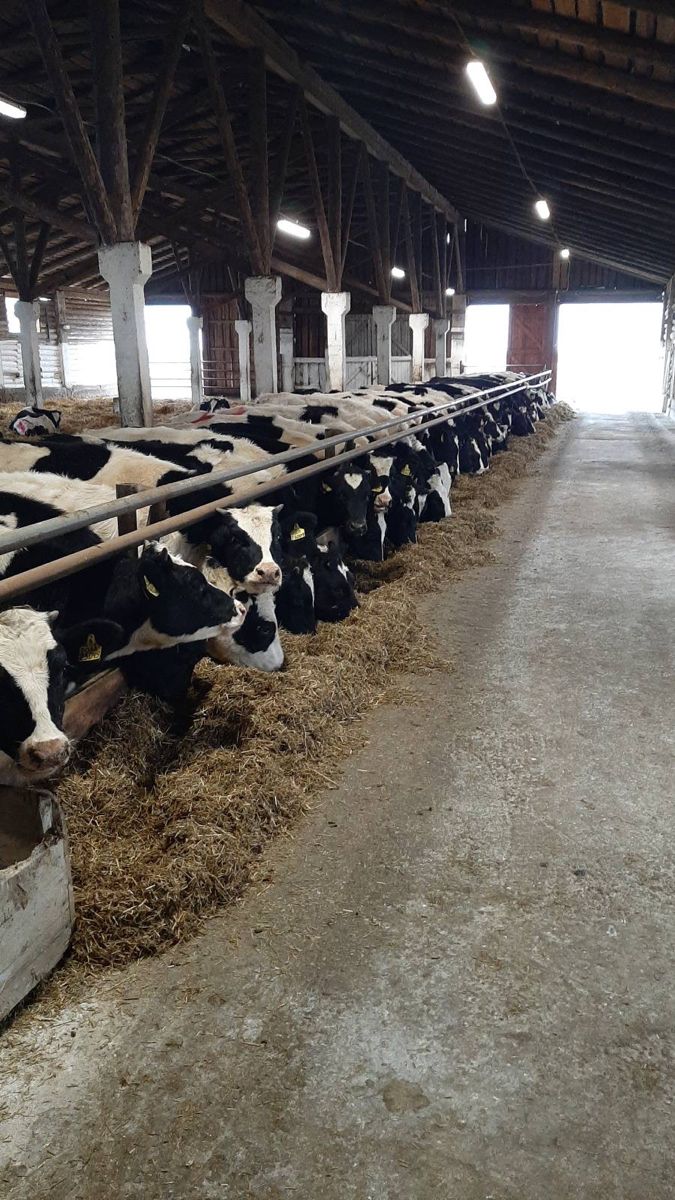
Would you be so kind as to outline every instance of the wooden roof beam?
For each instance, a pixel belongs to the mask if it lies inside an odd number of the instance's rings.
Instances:
[[[331,87],[313,69],[302,62],[294,50],[257,13],[241,0],[204,0],[204,10],[213,23],[241,45],[258,47],[264,51],[268,68],[283,78],[298,84],[309,102],[323,112],[338,117],[342,128],[347,135],[363,142],[372,156],[387,164],[394,173],[405,178],[410,188],[418,192],[438,211],[443,213],[450,222],[455,221],[457,214],[452,205],[392,146]]]

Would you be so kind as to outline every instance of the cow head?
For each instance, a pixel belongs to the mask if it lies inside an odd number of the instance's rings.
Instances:
[[[318,538],[316,554],[311,565],[314,588],[314,605],[316,617],[319,621],[336,622],[345,619],[354,608],[358,606],[353,576],[343,562],[338,539],[332,531],[327,531]]]
[[[78,651],[84,643],[100,661],[106,648],[121,644],[122,630],[112,622],[100,620],[90,622],[80,638],[79,631],[54,632],[59,614],[39,612],[27,607],[16,607],[0,613],[0,770],[3,782],[23,784],[44,780],[56,774],[68,761],[71,749],[70,742],[62,727],[69,668],[78,663]]]
[[[218,563],[226,568],[236,586],[252,595],[277,590],[282,580],[280,530],[276,508],[253,504],[244,509],[234,508],[218,511],[209,535],[210,556]]]
[[[57,410],[47,410],[35,406],[22,409],[9,424],[10,431],[21,436],[41,436],[55,433],[59,426],[61,419],[61,412]]]
[[[350,534],[358,534],[366,531],[368,505],[371,497],[371,475],[368,461],[361,459],[342,464],[321,476],[319,483],[318,513],[320,525],[344,527]]]

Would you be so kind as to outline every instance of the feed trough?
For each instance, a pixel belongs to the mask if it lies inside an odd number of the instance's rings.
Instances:
[[[49,792],[2,786],[0,790],[0,1021],[7,1017],[16,1006],[54,967],[62,957],[70,941],[74,916],[73,894],[67,837],[58,802]]]

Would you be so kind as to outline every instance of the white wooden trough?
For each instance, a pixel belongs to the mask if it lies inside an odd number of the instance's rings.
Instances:
[[[74,922],[73,893],[67,832],[57,799],[48,791],[2,785],[0,779],[0,1022],[56,966],[68,947]],[[67,700],[63,728],[76,743],[117,703],[127,689],[120,672],[115,670],[96,677]]]
[[[0,1020],[4,1019],[13,1009],[56,965],[66,950],[70,940],[74,917],[73,895],[68,844],[60,809],[54,796],[47,792],[2,786],[0,790]]]

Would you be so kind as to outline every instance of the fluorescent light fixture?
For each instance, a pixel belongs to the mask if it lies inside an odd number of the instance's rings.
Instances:
[[[497,96],[485,66],[483,62],[479,60],[472,60],[467,63],[466,68],[466,73],[481,103],[487,106],[494,105],[497,100]]]
[[[449,297],[454,296],[456,290],[452,287],[447,287],[445,290],[445,295]]]
[[[45,296],[39,296],[38,298],[39,302],[46,303],[48,303],[50,298]]]
[[[535,202],[534,207],[536,213],[541,220],[546,220],[550,219],[551,213],[548,203],[545,199],[541,198]]]
[[[391,269],[391,276],[394,278],[401,279],[405,277],[405,271],[401,268],[397,266],[393,266]]]
[[[27,111],[25,107],[0,97],[0,114],[13,119],[24,119],[27,115]]]
[[[446,244],[450,244],[451,240],[451,235],[449,231],[446,235]]]
[[[277,229],[281,232],[301,240],[308,240],[311,236],[311,230],[295,221],[282,217],[277,222]]]
[[[570,248],[562,248],[560,251],[560,258],[567,261],[570,257]]]

